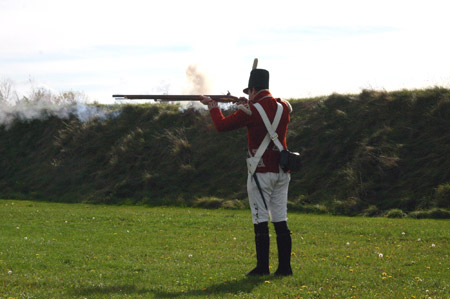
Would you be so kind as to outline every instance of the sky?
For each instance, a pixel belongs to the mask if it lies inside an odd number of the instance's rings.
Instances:
[[[181,94],[190,90],[186,72],[193,65],[207,78],[209,94],[223,94],[229,91],[236,96],[243,96],[242,90],[246,87],[254,57],[259,59],[259,67],[270,71],[270,90],[275,97],[290,98],[303,98],[328,95],[332,93],[358,93],[364,89],[388,90],[413,89],[440,86],[450,88],[450,19],[448,15],[450,5],[447,0],[375,0],[329,0],[226,1],[130,0],[125,1],[105,0],[0,0],[0,80],[12,80],[18,93],[25,93],[30,86],[47,88],[56,92],[72,91],[83,92],[91,99],[103,103],[113,102],[112,94],[126,93],[133,94]]]

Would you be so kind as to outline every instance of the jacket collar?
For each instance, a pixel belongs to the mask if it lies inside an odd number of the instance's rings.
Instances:
[[[266,97],[272,97],[272,96],[269,90],[267,89],[263,89],[265,90],[260,90],[255,96],[253,100],[254,103],[255,101],[255,103],[261,100]]]

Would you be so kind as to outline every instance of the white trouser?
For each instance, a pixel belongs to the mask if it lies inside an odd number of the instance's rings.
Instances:
[[[251,174],[248,175],[247,188],[252,215],[253,224],[257,224],[263,222],[269,222],[269,216],[272,222],[276,222],[287,221],[287,206],[288,188],[290,180],[290,174],[284,172],[280,169],[280,173],[256,173],[267,207],[265,205],[255,180]]]

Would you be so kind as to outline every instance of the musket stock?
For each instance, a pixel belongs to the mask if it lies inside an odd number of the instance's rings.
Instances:
[[[169,101],[202,101],[202,95],[125,95],[117,94],[112,96],[118,100],[148,100]],[[231,95],[205,95],[218,102],[238,102],[239,98]]]

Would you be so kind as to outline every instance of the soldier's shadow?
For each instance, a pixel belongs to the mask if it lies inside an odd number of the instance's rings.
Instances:
[[[205,296],[227,294],[233,295],[251,293],[255,287],[264,282],[268,278],[260,277],[246,277],[239,280],[226,281],[222,283],[212,285],[208,287],[191,290],[183,292],[175,292],[153,291],[154,295],[159,298],[173,298],[187,296]]]
[[[83,288],[79,288],[73,291],[74,294],[80,296],[106,295],[110,295],[114,294],[118,295],[122,294],[133,295],[139,295],[152,294],[157,298],[171,298],[195,296],[199,296],[222,295],[229,294],[231,295],[251,293],[255,287],[267,280],[267,277],[247,277],[237,280],[226,281],[222,283],[214,284],[205,288],[199,286],[195,289],[184,291],[183,290],[170,292],[167,291],[147,288],[140,288],[130,284],[126,285],[104,286],[92,286]]]

